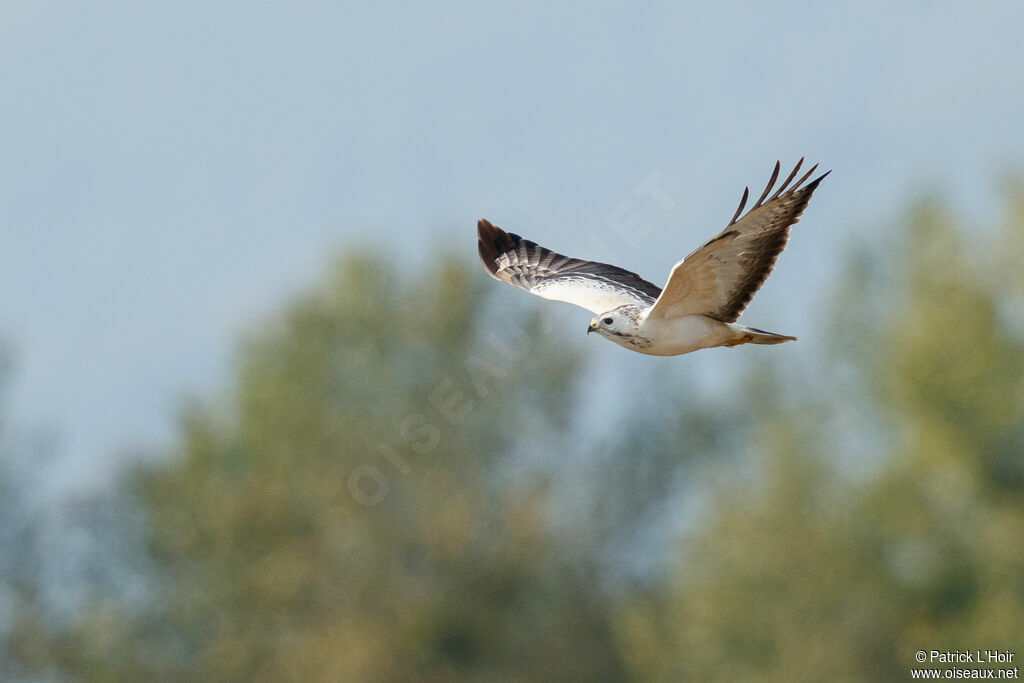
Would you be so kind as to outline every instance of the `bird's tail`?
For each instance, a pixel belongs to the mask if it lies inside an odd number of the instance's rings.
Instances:
[[[749,343],[768,345],[778,344],[796,340],[797,337],[778,334],[754,328],[733,324],[732,327],[735,332],[734,338],[725,345],[732,346]]]

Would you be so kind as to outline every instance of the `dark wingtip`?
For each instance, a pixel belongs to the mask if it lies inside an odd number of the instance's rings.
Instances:
[[[808,184],[807,187],[812,193],[823,180],[831,174],[832,169],[830,169],[821,175]]]
[[[484,266],[493,277],[496,273],[498,268],[496,260],[498,254],[495,236],[496,228],[485,218],[478,219],[478,251],[481,261]]]
[[[482,218],[478,222],[478,253],[483,264],[490,274],[496,277],[499,269],[497,261],[502,254],[514,249],[520,239],[517,235],[509,234],[486,219]]]
[[[804,162],[805,158],[801,157],[795,166],[782,184],[778,188],[775,192],[769,199],[769,201],[773,201],[780,196],[781,196],[798,172]]]
[[[496,275],[498,269],[496,260],[493,258],[493,254],[485,245],[484,241],[478,241],[478,251],[480,259],[483,265],[492,276]]]
[[[778,178],[781,168],[781,162],[777,160],[771,176],[761,196],[753,206],[752,210],[760,207],[765,199],[769,194]]]
[[[732,219],[729,223],[729,226],[733,224],[737,221],[745,206],[749,196],[749,186],[746,186],[737,209]]]
[[[484,236],[493,232],[495,226],[489,221],[485,218],[480,218],[477,223],[478,231],[478,237],[482,239],[484,238]]]

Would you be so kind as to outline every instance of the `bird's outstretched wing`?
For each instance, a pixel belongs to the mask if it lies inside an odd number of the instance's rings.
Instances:
[[[506,232],[482,218],[478,223],[478,250],[484,266],[492,277],[524,289],[543,298],[571,303],[596,313],[603,313],[624,304],[652,305],[661,293],[660,288],[634,273],[612,265],[568,257],[551,251],[515,234]]]
[[[690,315],[704,315],[725,322],[735,322],[773,269],[778,257],[787,244],[790,227],[797,222],[818,185],[830,172],[825,173],[803,187],[803,183],[815,172],[816,164],[789,188],[803,162],[802,158],[782,185],[769,197],[781,169],[778,161],[764,192],[748,213],[739,218],[749,196],[749,188],[745,189],[738,209],[725,229],[674,266],[664,290],[649,313],[648,318],[674,318]]]

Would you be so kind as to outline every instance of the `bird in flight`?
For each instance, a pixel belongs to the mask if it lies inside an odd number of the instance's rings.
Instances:
[[[830,171],[803,185],[816,169],[817,164],[790,186],[803,164],[802,158],[780,187],[769,197],[781,170],[778,161],[763,193],[746,214],[741,216],[749,195],[748,186],[732,219],[722,231],[674,266],[663,289],[622,268],[608,264],[567,257],[503,230],[482,218],[478,223],[478,249],[483,264],[491,276],[542,297],[576,305],[596,313],[586,332],[594,332],[626,348],[644,354],[665,356],[680,355],[704,348],[745,344],[780,344],[797,338],[740,325],[736,321],[768,277],[789,238],[790,227],[798,221],[813,193]]]

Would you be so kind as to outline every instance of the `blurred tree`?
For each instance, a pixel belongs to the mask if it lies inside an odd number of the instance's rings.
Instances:
[[[1024,206],[1012,203],[1005,230],[965,232],[933,202],[916,207],[905,229],[890,232],[899,249],[855,257],[835,305],[834,353],[810,381],[785,384],[768,374],[752,384],[746,409],[757,425],[750,434],[750,466],[731,471],[721,482],[702,523],[681,547],[681,561],[664,583],[623,608],[619,622],[620,645],[637,677],[654,680],[906,680],[918,649],[1000,649],[1018,652],[1024,637],[1024,333],[1011,319],[1021,298],[1020,262],[1002,257],[1024,249]],[[848,466],[858,459],[872,464],[867,469]],[[867,400],[872,409],[859,409],[853,403]]]
[[[32,549],[32,537],[37,525],[23,490],[18,484],[16,451],[6,418],[6,389],[9,372],[7,355],[0,346],[0,679],[19,680],[35,670],[47,667],[52,659],[44,649],[34,648],[20,636],[37,628],[40,620],[35,555]]]
[[[14,428],[5,423],[5,403],[0,401],[0,681],[41,681],[62,679],[61,670],[77,675],[79,658],[64,636],[79,617],[84,605],[96,605],[101,601],[116,602],[124,610],[135,609],[142,601],[144,585],[141,579],[151,568],[139,565],[146,560],[138,554],[139,518],[127,497],[88,494],[57,499],[39,493],[50,468],[56,463],[56,436],[51,430]],[[7,366],[0,352],[0,399],[4,399]]]
[[[21,444],[6,420],[6,390],[10,367],[5,349],[0,346],[0,680],[24,680],[51,672],[55,655],[49,647],[51,640],[43,615],[42,587],[39,580],[41,557],[38,538],[42,522],[30,499],[26,466],[31,456],[25,443]]]
[[[67,641],[65,669],[92,680],[456,680],[618,679],[622,674],[604,600],[589,575],[561,551],[545,520],[545,480],[511,484],[502,465],[527,441],[534,449],[552,445],[571,412],[570,382],[578,354],[545,332],[536,316],[502,319],[485,308],[476,273],[449,259],[423,280],[407,280],[374,257],[354,254],[339,264],[327,285],[296,302],[243,350],[235,390],[225,408],[194,408],[184,417],[180,453],[163,466],[138,472],[136,490],[151,520],[150,550],[159,567],[159,603],[139,616],[116,605],[94,609]]]
[[[741,390],[720,403],[672,392],[674,378],[658,371],[649,400],[630,404],[638,415],[608,432],[604,453],[568,473],[588,495],[568,516],[566,473],[531,465],[567,448],[578,354],[530,315],[516,316],[484,305],[479,274],[448,259],[422,279],[402,277],[378,259],[360,254],[342,260],[325,285],[296,302],[245,347],[225,402],[186,410],[176,457],[135,473],[126,489],[148,518],[151,601],[97,600],[70,633],[56,633],[29,613],[11,639],[33,671],[58,670],[83,680],[905,680],[917,649],[1016,649],[1024,639],[1024,284],[1019,265],[1024,249],[1024,186],[1008,193],[1008,213],[999,231],[966,230],[934,202],[921,204],[891,229],[886,247],[853,252],[832,302],[831,341],[822,361],[781,373],[751,362]],[[659,564],[661,542],[682,529],[677,555]],[[609,582],[617,563],[638,559],[644,569]]]

